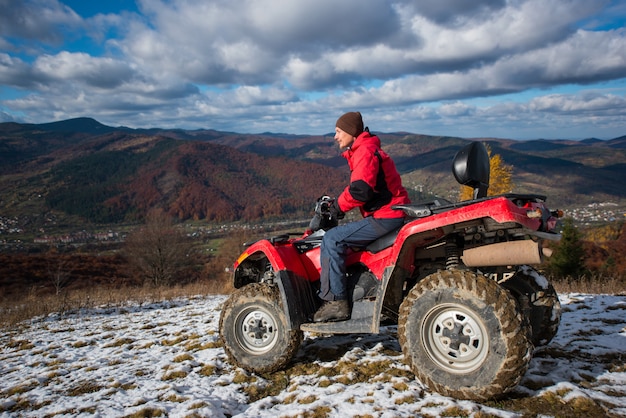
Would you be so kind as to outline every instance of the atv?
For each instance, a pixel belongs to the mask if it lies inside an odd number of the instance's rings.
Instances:
[[[561,211],[550,211],[545,204],[546,196],[530,194],[508,194],[487,197],[489,178],[489,156],[483,143],[472,142],[455,153],[451,169],[458,182],[473,188],[473,199],[454,203],[441,199],[393,207],[406,213],[406,221],[402,227],[378,239],[365,248],[353,248],[347,259],[352,311],[350,319],[338,322],[314,323],[311,318],[322,302],[317,296],[320,273],[320,247],[325,231],[337,224],[328,210],[331,199],[326,197],[319,199],[311,226],[304,233],[278,235],[249,244],[234,264],[234,291],[223,305],[219,324],[221,340],[230,362],[250,372],[265,374],[285,368],[298,351],[305,333],[326,334],[378,333],[382,326],[397,326],[398,339],[406,361],[417,378],[435,392],[460,399],[485,400],[499,397],[516,386],[528,368],[534,347],[547,344],[556,334],[560,319],[560,306],[557,294],[546,278],[531,266],[539,264],[550,251],[541,244],[546,240],[558,240],[561,236],[554,231]]]

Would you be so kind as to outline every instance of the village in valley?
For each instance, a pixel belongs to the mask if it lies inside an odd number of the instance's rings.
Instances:
[[[47,233],[45,227],[38,227],[35,231],[29,230],[29,226],[33,224],[29,218],[7,217],[0,215],[0,250],[18,250],[25,247],[41,245],[52,246],[115,243],[123,242],[127,234],[129,226],[104,225],[102,230],[83,228],[78,227],[74,230],[68,230],[58,234]],[[626,203],[602,202],[591,204],[581,207],[564,210],[565,217],[572,218],[577,226],[581,228],[609,224],[626,220]],[[271,222],[260,224],[244,224],[238,223],[214,225],[209,223],[205,226],[197,224],[186,227],[188,236],[195,239],[221,235],[237,229],[257,230],[261,231],[274,230],[281,226],[286,226],[302,224],[302,220],[297,221]],[[46,220],[54,227],[56,222],[55,217],[48,217]]]

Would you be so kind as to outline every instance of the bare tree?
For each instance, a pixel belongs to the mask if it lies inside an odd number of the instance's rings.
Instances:
[[[193,247],[190,241],[180,229],[173,225],[171,216],[160,210],[154,210],[147,215],[145,225],[131,233],[126,240],[126,257],[131,265],[143,278],[153,285],[158,286],[172,284],[181,277],[182,273],[193,261]]]
[[[217,250],[211,253],[211,256],[205,265],[203,270],[203,274],[210,284],[211,290],[215,292],[226,294],[234,291],[232,276],[232,272],[233,264],[244,248],[243,244],[251,239],[250,234],[243,230],[237,230],[230,233],[220,240]]]
[[[56,251],[51,249],[46,257],[47,271],[50,281],[54,287],[56,296],[61,294],[63,289],[71,283],[71,273],[70,264],[68,260]]]

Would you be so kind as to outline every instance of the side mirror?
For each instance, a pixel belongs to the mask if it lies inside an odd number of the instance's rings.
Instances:
[[[485,147],[481,142],[475,141],[465,146],[457,152],[453,160],[452,169],[454,175],[456,179],[460,184],[474,188],[473,198],[476,199],[486,197],[489,185],[490,167],[489,155]]]

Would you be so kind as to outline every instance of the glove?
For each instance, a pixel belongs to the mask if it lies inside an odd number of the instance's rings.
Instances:
[[[338,225],[338,220],[337,215],[333,215],[332,208],[334,200],[325,194],[316,201],[314,217],[310,220],[309,229],[312,233],[321,229],[325,230],[325,231]],[[343,211],[341,216],[343,219]]]
[[[332,203],[329,208],[330,212],[332,218],[339,220],[344,218],[345,217],[345,213],[340,209],[337,199],[336,199],[332,201]]]
[[[328,216],[329,214],[330,205],[332,204],[333,199],[326,195],[324,195],[317,200],[315,208],[315,213],[319,215],[324,216],[324,215]]]
[[[309,229],[311,232],[315,232],[322,228],[323,219],[321,214],[316,213],[311,220],[309,224]]]

